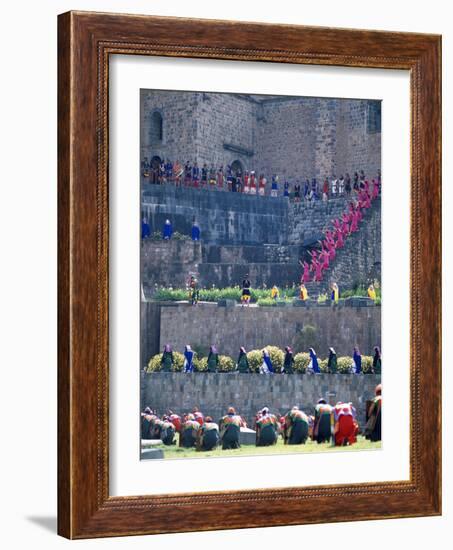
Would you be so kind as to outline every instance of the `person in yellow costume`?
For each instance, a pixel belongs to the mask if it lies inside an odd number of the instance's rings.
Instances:
[[[308,291],[305,285],[303,284],[301,284],[300,289],[300,299],[304,301],[308,299]]]
[[[372,299],[374,302],[376,299],[376,291],[373,284],[370,284],[368,288],[368,297]]]
[[[338,303],[339,297],[339,288],[337,284],[338,283],[332,283],[331,288],[331,297],[332,303]]]
[[[279,297],[279,291],[276,285],[274,285],[271,290],[271,297],[273,300],[277,300]]]

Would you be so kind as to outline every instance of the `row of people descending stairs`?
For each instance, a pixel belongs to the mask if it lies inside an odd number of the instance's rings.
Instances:
[[[301,283],[315,282],[319,282],[323,280],[324,273],[335,259],[338,250],[344,247],[346,240],[360,229],[360,224],[366,211],[371,208],[374,201],[379,197],[381,189],[379,183],[374,180],[372,185],[365,181],[364,188],[359,191],[357,195],[357,200],[353,201],[349,204],[348,210],[344,212],[340,218],[332,219],[332,227],[325,230],[324,235],[324,239],[320,241],[321,249],[318,251],[314,250],[310,252],[311,258],[310,262],[305,261],[300,263],[303,268],[303,272],[301,278]]]

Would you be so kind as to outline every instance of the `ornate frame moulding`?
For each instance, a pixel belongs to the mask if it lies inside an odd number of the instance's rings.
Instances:
[[[59,304],[58,385],[59,412],[58,475],[58,533],[69,538],[80,538],[251,527],[436,515],[441,514],[441,125],[441,38],[435,35],[235,22],[81,12],[69,12],[59,16],[58,27],[59,66],[58,141],[59,274],[58,279]],[[109,436],[108,413],[109,364],[108,255],[108,112],[109,58],[110,54],[222,59],[408,70],[411,83],[411,238],[410,385],[411,417],[418,420],[410,426],[410,480],[374,483],[147,496],[109,497]],[[229,514],[218,514],[219,503],[228,505]],[[339,508],[337,497],[342,496],[345,505]],[[278,512],[286,504],[284,516]]]

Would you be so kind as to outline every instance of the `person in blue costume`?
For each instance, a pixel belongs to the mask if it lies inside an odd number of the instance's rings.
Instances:
[[[141,230],[141,238],[144,239],[149,238],[151,235],[151,229],[149,224],[146,218],[144,217],[142,221]]]
[[[169,219],[168,218],[165,222],[163,229],[163,239],[166,240],[170,240],[172,236],[173,232],[172,224],[171,223]]]
[[[309,348],[310,361],[309,365],[307,369],[312,371],[312,372],[317,374],[320,373],[320,368],[318,362],[317,356],[315,351],[313,348]]]
[[[261,366],[260,367],[260,373],[263,374],[273,374],[274,370],[270,355],[267,349],[264,349],[262,353],[263,358],[263,362]]]
[[[285,181],[284,184],[284,195],[285,197],[289,197],[290,195],[290,185],[288,181]]]
[[[168,181],[170,181],[172,179],[173,175],[173,165],[170,159],[167,159],[167,161],[165,165],[165,173],[167,180]]]
[[[196,221],[194,219],[192,227],[191,236],[193,241],[199,241],[200,239],[201,234],[200,229]]]
[[[194,372],[194,365],[193,361],[194,357],[194,353],[190,345],[186,345],[185,348],[184,354],[184,358],[183,371],[186,373],[190,373]]]
[[[356,374],[361,374],[362,372],[362,357],[359,350],[358,346],[355,346],[353,350],[353,361],[354,365],[353,366],[355,373]]]

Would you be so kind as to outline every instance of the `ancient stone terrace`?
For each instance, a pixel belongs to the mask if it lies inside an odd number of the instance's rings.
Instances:
[[[245,274],[249,273],[253,286],[291,286],[299,281],[301,272],[299,261],[321,237],[324,229],[347,208],[348,198],[338,198],[327,202],[317,201],[311,204],[290,202],[286,197],[250,196],[237,193],[148,185],[142,191],[142,213],[148,218],[153,231],[160,231],[166,219],[171,219],[174,230],[189,237],[194,217],[201,228],[201,241],[183,240],[146,240],[142,243],[141,266],[142,283],[146,296],[151,296],[155,285],[162,286],[185,287],[189,274],[197,274],[201,285],[207,287],[225,287],[240,284]],[[321,284],[310,284],[310,293],[325,290],[332,276],[341,282],[343,290],[380,274],[380,200],[366,215],[359,232],[347,240],[345,248],[338,251],[336,260]]]

